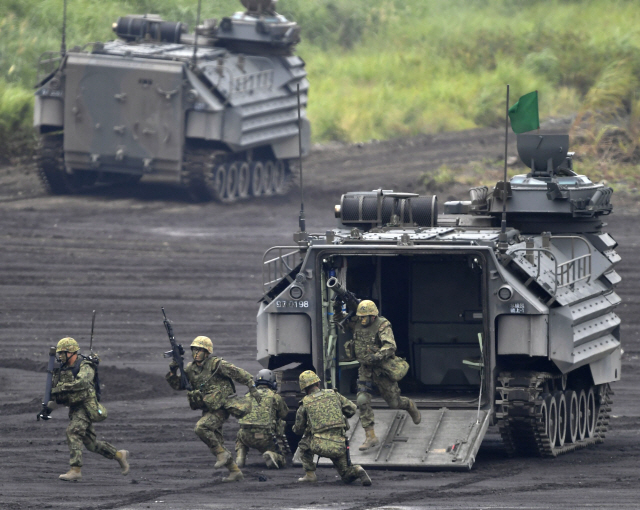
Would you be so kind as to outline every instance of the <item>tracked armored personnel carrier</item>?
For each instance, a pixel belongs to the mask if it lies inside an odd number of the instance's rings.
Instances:
[[[281,370],[281,390],[294,410],[297,405],[297,377],[302,369],[316,369],[326,388],[335,388],[355,401],[358,362],[346,358],[343,346],[350,334],[340,330],[332,320],[334,291],[342,286],[360,299],[372,299],[392,325],[399,355],[408,360],[411,368],[400,384],[403,394],[415,400],[422,413],[422,422],[415,426],[404,411],[390,409],[381,398],[373,398],[379,447],[363,452],[351,448],[353,462],[369,467],[405,467],[431,469],[470,469],[489,425],[497,425],[508,453],[552,457],[603,441],[608,426],[611,398],[610,384],[621,377],[620,320],[613,310],[619,305],[616,242],[604,229],[602,217],[611,213],[611,189],[573,171],[568,135],[519,135],[518,148],[521,159],[532,170],[493,187],[471,189],[471,200],[444,203],[444,214],[438,214],[436,198],[382,190],[346,193],[336,207],[337,227],[320,234],[298,233],[294,237],[298,245],[273,247],[265,254],[263,270],[264,293],[257,318],[257,358],[265,367]],[[349,431],[352,446],[362,444],[365,435],[355,416]],[[502,225],[503,205],[506,209],[506,224]]]
[[[230,201],[243,198],[286,193],[291,181],[290,161],[309,151],[310,131],[304,108],[307,102],[308,83],[303,60],[293,53],[300,38],[300,27],[274,12],[271,0],[260,2],[247,2],[248,10],[220,20],[208,19],[191,34],[183,23],[165,21],[154,15],[120,17],[112,27],[118,39],[105,43],[94,43],[81,48],[43,55],[40,64],[41,77],[36,90],[34,124],[40,136],[37,163],[40,177],[47,190],[54,194],[72,193],[101,182],[136,182],[145,175],[185,185],[194,199]],[[298,88],[302,115],[298,119]]]

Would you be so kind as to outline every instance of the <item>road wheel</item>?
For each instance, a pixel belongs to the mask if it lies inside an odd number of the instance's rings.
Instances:
[[[263,180],[264,166],[262,162],[258,161],[251,162],[251,173],[250,186],[249,191],[251,195],[255,197],[263,195]]]
[[[213,200],[218,201],[223,201],[226,190],[226,184],[227,168],[225,164],[218,164],[213,166],[206,179],[207,188]]]
[[[566,437],[567,425],[567,405],[566,398],[563,392],[559,391],[554,394],[557,405],[557,429],[556,446],[559,447],[565,446],[564,445]]]
[[[272,179],[272,183],[273,190],[275,194],[282,195],[286,193],[287,183],[287,171],[285,163],[281,160],[277,160],[275,163]]]
[[[238,165],[235,163],[233,163],[228,166],[226,180],[224,199],[225,202],[232,202],[236,200],[238,195]]]
[[[587,409],[587,398],[584,389],[579,391],[578,398],[578,437],[580,441],[584,440],[586,436],[587,424],[587,418],[588,414]]]
[[[549,441],[552,448],[555,445],[557,436],[558,428],[558,411],[556,399],[552,395],[547,395],[545,398],[547,420],[546,421],[546,430]]]
[[[570,390],[564,392],[565,396],[567,412],[566,431],[565,442],[571,443],[575,443],[578,437],[579,421],[579,416],[578,397],[577,392]]]
[[[238,171],[238,197],[242,199],[248,197],[249,193],[249,188],[251,183],[250,176],[251,178],[250,166],[248,162],[243,162],[239,164]]]
[[[595,400],[595,395],[593,385],[589,390],[586,395],[586,437],[590,438],[594,437],[596,421],[598,412]]]
[[[275,171],[275,165],[273,161],[269,160],[265,162],[264,166],[262,182],[263,182],[263,195],[271,195],[274,193],[273,182],[273,178]]]

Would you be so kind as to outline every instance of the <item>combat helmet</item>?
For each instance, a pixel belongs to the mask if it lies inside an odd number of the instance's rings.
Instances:
[[[358,305],[356,313],[357,316],[375,316],[379,315],[378,309],[374,302],[370,300],[362,300]]]
[[[209,337],[203,336],[197,336],[192,342],[190,346],[191,348],[196,347],[201,348],[205,350],[211,355],[213,351],[213,346],[212,342]]]
[[[320,378],[318,377],[316,373],[310,370],[308,370],[301,373],[299,377],[299,383],[301,391],[303,391],[310,386],[320,382]]]
[[[256,386],[260,385],[264,385],[268,386],[274,390],[276,390],[277,386],[275,373],[270,370],[266,369],[262,369],[256,374],[255,379],[255,384]]]
[[[65,352],[70,352],[74,353],[80,350],[78,343],[74,339],[70,337],[65,337],[60,340],[57,344],[56,353]]]

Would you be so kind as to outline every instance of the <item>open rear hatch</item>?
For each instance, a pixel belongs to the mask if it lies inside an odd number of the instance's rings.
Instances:
[[[376,433],[381,442],[379,446],[363,452],[357,448],[364,442],[365,434],[357,415],[350,420],[350,428],[346,435],[349,439],[351,462],[369,468],[392,468],[436,470],[447,469],[458,470],[470,470],[475,462],[476,455],[488,428],[492,410],[452,409],[444,407],[440,409],[421,409],[422,419],[420,425],[414,425],[406,411],[386,409],[375,409]],[[314,460],[320,465],[331,465],[331,460],[324,458],[318,460],[317,455]],[[300,460],[296,451],[293,464],[300,465]]]

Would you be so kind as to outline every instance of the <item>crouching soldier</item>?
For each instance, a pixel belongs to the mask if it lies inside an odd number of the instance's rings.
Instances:
[[[255,378],[255,384],[262,398],[260,404],[252,406],[251,412],[239,420],[240,426],[236,442],[236,464],[240,467],[244,467],[247,453],[250,448],[257,449],[262,455],[268,468],[280,469],[286,466],[286,461],[277,442],[277,438],[281,421],[285,419],[289,411],[288,407],[281,396],[277,394],[277,385],[274,372],[264,369],[259,371]]]
[[[364,486],[371,486],[371,481],[366,472],[360,465],[351,465],[347,449],[345,432],[348,428],[348,423],[346,419],[355,416],[357,409],[354,404],[334,390],[323,390],[319,388],[320,378],[312,371],[305,371],[299,376],[300,390],[306,393],[297,412],[293,432],[299,435],[305,434],[299,443],[299,447],[303,467],[306,473],[298,482],[318,482],[315,472],[316,468],[313,457],[317,455],[331,459],[340,476],[345,483],[350,483],[359,478]]]
[[[70,469],[67,473],[60,475],[60,479],[66,481],[76,481],[81,479],[82,455],[83,444],[88,450],[118,462],[122,475],[127,475],[129,471],[128,457],[130,453],[126,450],[118,450],[109,443],[97,439],[93,423],[103,421],[107,416],[106,410],[97,400],[96,385],[97,358],[93,356],[86,358],[79,354],[80,349],[78,343],[72,338],[68,337],[60,340],[56,348],[56,355],[61,366],[53,372],[51,396],[56,400],[48,403],[47,408],[51,410],[59,405],[68,406],[70,422],[66,430],[67,440],[70,452]]]
[[[259,403],[261,398],[250,373],[220,358],[212,356],[213,348],[211,340],[204,336],[197,336],[191,344],[193,362],[189,363],[185,369],[186,376],[192,388],[187,394],[190,406],[194,410],[202,410],[202,417],[196,424],[195,433],[209,448],[216,457],[215,469],[225,467],[230,471],[228,477],[222,478],[224,482],[240,481],[244,478],[231,453],[224,448],[222,426],[231,414],[239,418],[248,413],[251,407],[248,400],[236,398],[233,380],[248,386],[252,397]],[[166,374],[166,379],[174,390],[183,390],[181,379],[177,372],[178,364],[172,360],[169,373]]]

